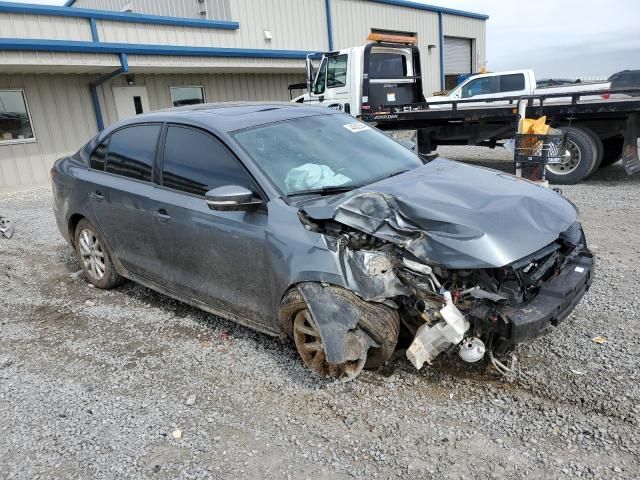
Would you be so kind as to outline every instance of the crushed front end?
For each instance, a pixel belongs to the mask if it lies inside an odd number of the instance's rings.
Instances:
[[[324,235],[328,248],[334,252],[346,286],[366,301],[384,303],[398,310],[408,340],[407,358],[419,369],[443,352],[457,350],[464,361],[476,362],[487,353],[493,358],[509,354],[515,345],[534,339],[566,319],[590,287],[594,272],[594,257],[588,249],[575,206],[555,192],[489,170],[457,165],[443,161],[435,161],[419,171],[371,186],[369,191],[360,192],[334,204],[305,206],[300,215],[310,223],[307,227]],[[493,184],[494,190],[475,186]]]
[[[576,222],[555,241],[534,253],[500,268],[462,269],[450,269],[434,264],[428,264],[405,251],[386,242],[357,232],[343,232],[336,238],[335,247],[342,260],[344,272],[362,296],[371,301],[393,302],[399,310],[404,328],[413,340],[407,351],[407,357],[419,369],[425,362],[431,363],[438,354],[461,345],[460,356],[466,361],[474,362],[481,359],[485,350],[499,356],[509,353],[515,345],[534,339],[566,319],[592,284],[594,259],[587,247],[580,225]]]

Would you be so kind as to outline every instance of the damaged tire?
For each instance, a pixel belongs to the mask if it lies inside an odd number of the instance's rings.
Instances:
[[[124,279],[115,270],[111,256],[104,241],[98,234],[95,228],[86,219],[82,219],[76,227],[75,236],[75,244],[78,260],[85,275],[91,284],[99,288],[104,289],[109,289],[121,284]]]
[[[283,324],[287,326],[289,335],[293,338],[297,349],[305,365],[321,376],[333,378],[343,381],[349,381],[356,377],[363,368],[373,369],[384,365],[394,353],[398,339],[400,328],[400,319],[397,311],[386,305],[364,301],[346,289],[332,286],[328,286],[332,293],[341,297],[354,305],[361,313],[358,328],[365,332],[380,347],[370,347],[365,358],[338,364],[327,363],[320,333],[313,317],[303,297],[296,288],[289,290],[282,300],[280,310],[280,317]]]

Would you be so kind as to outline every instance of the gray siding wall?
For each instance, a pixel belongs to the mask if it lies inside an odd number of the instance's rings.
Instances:
[[[192,18],[201,18],[221,20],[232,20],[231,15],[230,0],[205,0],[206,10],[206,15],[200,15],[199,5],[197,0],[77,0],[73,6],[79,8],[83,8],[116,11],[120,12],[129,5],[134,13],[140,13],[153,15]]]
[[[88,21],[82,18],[47,16],[49,15],[16,14],[12,13],[0,13],[0,36],[6,38],[50,39],[61,40],[68,40],[91,41],[92,39],[90,27]]]
[[[473,72],[479,71],[486,61],[486,21],[482,20],[458,16],[448,15],[443,15],[443,29],[446,36],[465,38],[472,39],[472,47],[473,51],[472,58],[472,64]]]
[[[42,183],[48,180],[48,173],[55,160],[61,156],[75,151],[97,132],[88,86],[91,77],[79,75],[12,75],[0,74],[0,88],[24,89],[36,137],[36,142],[8,145],[0,145],[0,190],[11,190],[27,185]]]
[[[162,74],[135,74],[135,86],[146,86],[149,103],[151,110],[172,107],[169,90],[169,86],[204,86],[206,101],[211,102],[244,101],[272,101],[276,100],[289,101],[288,84],[304,82],[304,75],[288,74],[177,74],[172,75]],[[117,116],[112,86],[122,87],[127,85],[124,77],[118,77],[112,81],[104,85],[99,92],[105,125],[109,125],[117,121]]]
[[[89,92],[89,82],[95,77],[87,75],[56,75],[42,74],[12,75],[0,74],[0,88],[24,89],[30,111],[36,138],[36,142],[0,146],[0,192],[13,190],[47,182],[49,170],[56,159],[74,152],[89,140],[97,131],[95,116]],[[146,85],[150,108],[154,110],[171,106],[169,87],[183,85],[204,85],[207,102],[214,102],[244,100],[257,101],[278,100],[289,101],[287,85],[304,81],[303,76],[298,74],[283,74],[262,73],[258,74],[135,74],[136,86]],[[117,120],[112,86],[126,86],[125,77],[119,77],[99,88],[99,95],[106,126]]]
[[[136,24],[101,20],[97,22],[100,41],[141,44],[156,44],[188,46],[299,50],[326,50],[328,46],[324,1],[320,0],[233,0],[233,19],[241,24],[239,30],[224,30],[164,25]],[[269,30],[273,37],[270,41],[264,38],[264,30]]]

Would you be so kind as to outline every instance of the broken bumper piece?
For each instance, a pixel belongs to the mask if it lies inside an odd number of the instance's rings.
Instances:
[[[517,307],[505,306],[497,306],[490,316],[493,323],[493,331],[499,335],[499,341],[493,346],[496,354],[505,353],[517,344],[535,339],[567,318],[588,290],[593,280],[594,258],[590,252],[584,251],[568,264],[553,278],[541,286],[535,298],[531,301]],[[466,334],[470,331],[477,331],[479,325],[486,321],[487,317],[480,318],[475,316],[473,309],[467,316],[454,305],[450,292],[445,292],[444,297],[446,304],[439,312],[440,322],[430,325],[426,323],[419,327],[412,343],[406,352],[407,359],[419,370],[425,362],[430,364],[439,354],[460,345],[460,357],[467,362],[474,362],[480,360],[484,354],[485,347],[481,339]]]
[[[0,238],[10,239],[13,235],[14,233],[14,229],[13,225],[9,219],[2,217],[0,217]]]
[[[555,277],[542,286],[536,297],[529,303],[518,308],[506,309],[503,313],[506,321],[504,335],[509,344],[513,345],[531,340],[543,334],[548,329],[556,326],[567,318],[588,290],[592,282],[595,262],[593,256],[586,251],[570,263]]]

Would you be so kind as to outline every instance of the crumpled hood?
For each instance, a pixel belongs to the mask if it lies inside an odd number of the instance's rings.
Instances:
[[[555,192],[509,174],[439,158],[410,172],[377,182],[353,191],[347,196],[330,198],[326,197],[304,207],[305,213],[315,219],[333,219],[343,224],[396,244],[426,262],[436,263],[449,268],[492,268],[505,266],[540,249],[553,241],[577,221],[577,211],[571,203]]]

